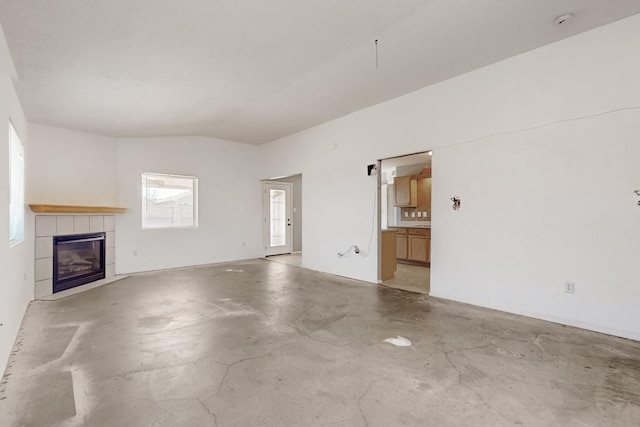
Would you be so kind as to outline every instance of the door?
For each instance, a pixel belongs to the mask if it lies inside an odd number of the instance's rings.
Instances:
[[[292,203],[291,199],[292,189],[292,184],[266,181],[263,184],[263,195],[265,256],[292,253]]]

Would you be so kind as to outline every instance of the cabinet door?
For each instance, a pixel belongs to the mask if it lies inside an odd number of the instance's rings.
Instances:
[[[409,206],[411,203],[411,180],[410,176],[404,176],[402,177],[395,177],[394,180],[395,206]]]
[[[397,270],[396,261],[396,233],[393,231],[386,231],[386,230],[381,233],[382,241],[381,273],[381,280],[389,280],[394,278],[395,271]]]
[[[417,206],[419,211],[431,211],[431,178],[421,178],[417,180]]]
[[[399,259],[406,259],[408,258],[407,253],[407,235],[405,234],[402,235],[398,234],[396,236],[396,258]]]
[[[410,260],[423,262],[427,262],[427,240],[425,235],[409,235],[408,238],[408,255]]]

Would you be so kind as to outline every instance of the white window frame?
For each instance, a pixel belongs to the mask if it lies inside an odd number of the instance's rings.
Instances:
[[[10,247],[17,245],[24,240],[25,204],[25,174],[24,147],[11,121],[9,121],[9,243]]]
[[[141,222],[142,230],[174,229],[177,228],[198,228],[198,178],[193,176],[165,174],[159,173],[143,172],[142,175],[141,201],[142,205]],[[180,180],[191,181],[192,191],[192,224],[183,225],[173,222],[170,224],[161,224],[151,225],[151,221],[149,215],[151,211],[150,205],[148,205],[147,190],[153,187],[148,186],[149,181],[161,181],[168,178],[174,180]],[[179,205],[168,205],[174,208],[179,208]],[[171,220],[176,220],[175,214]]]

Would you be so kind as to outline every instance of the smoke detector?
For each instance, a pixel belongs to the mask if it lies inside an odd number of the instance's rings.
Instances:
[[[554,23],[557,25],[562,25],[572,20],[574,16],[573,14],[565,14],[558,17],[554,20]]]

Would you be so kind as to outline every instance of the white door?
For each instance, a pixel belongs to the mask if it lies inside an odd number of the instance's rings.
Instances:
[[[291,200],[292,188],[292,184],[266,181],[263,184],[264,235],[265,247],[265,256],[292,253],[292,205]]]

